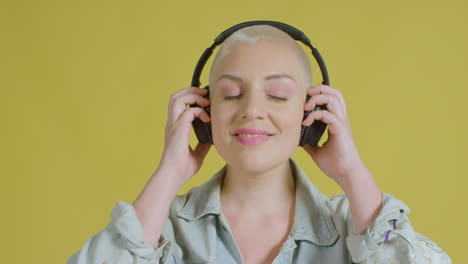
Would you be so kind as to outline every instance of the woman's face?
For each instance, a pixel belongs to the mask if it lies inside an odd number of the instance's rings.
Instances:
[[[219,61],[213,77],[211,100],[211,119],[214,144],[218,152],[229,165],[237,167],[247,171],[260,172],[273,168],[288,159],[295,151],[298,145],[305,100],[305,84],[304,75],[297,56],[292,49],[284,44],[269,42],[260,42],[255,44],[238,44],[232,47],[228,54]]]

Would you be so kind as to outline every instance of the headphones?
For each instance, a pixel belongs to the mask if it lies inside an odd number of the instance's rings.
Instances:
[[[321,71],[323,81],[322,84],[326,85],[330,84],[327,70],[324,62],[318,50],[314,48],[306,35],[301,31],[289,25],[280,22],[263,20],[245,22],[235,25],[222,32],[219,36],[215,38],[214,43],[208,48],[204,52],[198,61],[193,74],[191,86],[194,87],[200,87],[200,80],[201,73],[207,61],[212,54],[214,49],[223,42],[228,37],[236,31],[242,28],[257,25],[269,25],[277,28],[283,31],[296,40],[301,42],[311,49],[313,55],[318,64]],[[301,134],[298,146],[304,146],[309,145],[316,146],[325,131],[327,124],[320,120],[315,120],[311,126],[301,126]],[[192,123],[192,124],[199,142],[205,144],[213,144],[212,131],[212,127],[211,122],[206,123],[196,117],[195,118]],[[304,121],[311,112],[321,110],[326,110],[326,105],[320,105],[309,111],[304,111],[303,119]],[[209,99],[209,87],[208,85],[201,89],[207,90],[205,98]],[[203,108],[210,116],[210,106],[204,107]],[[191,104],[190,107],[201,107],[195,104]],[[309,99],[311,97],[307,94],[306,103]]]

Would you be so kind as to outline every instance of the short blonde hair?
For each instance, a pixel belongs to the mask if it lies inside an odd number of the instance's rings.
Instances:
[[[291,48],[297,56],[302,67],[305,81],[305,92],[312,83],[312,78],[311,65],[308,57],[304,50],[293,38],[283,31],[275,27],[268,25],[254,25],[237,30],[224,41],[216,55],[211,67],[210,75],[209,79],[210,93],[211,94],[212,85],[214,85],[213,80],[214,76],[213,75],[219,61],[227,55],[234,45],[241,44],[241,43],[254,44],[258,42],[273,42],[285,44]]]

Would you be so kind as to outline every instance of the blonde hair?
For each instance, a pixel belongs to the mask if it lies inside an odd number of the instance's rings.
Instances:
[[[213,73],[221,59],[225,57],[234,46],[238,44],[254,44],[258,42],[273,42],[285,44],[291,48],[297,56],[302,67],[305,81],[305,92],[312,83],[312,78],[311,65],[308,57],[304,50],[293,38],[283,31],[275,27],[268,25],[255,25],[240,29],[235,32],[226,39],[221,46],[212,64],[209,79],[210,95],[214,79]]]

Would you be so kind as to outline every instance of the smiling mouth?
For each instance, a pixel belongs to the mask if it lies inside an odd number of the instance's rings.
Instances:
[[[252,137],[267,136],[271,136],[274,134],[234,134],[234,136],[248,137]]]
[[[272,134],[253,134],[242,133],[238,134],[233,134],[233,135],[238,142],[243,145],[252,147],[253,146],[260,145],[267,142],[274,135]]]
[[[269,136],[274,135],[269,131],[261,129],[247,128],[239,128],[234,131],[233,130],[233,135],[238,136],[244,136],[248,137],[250,136],[252,137],[257,136]]]

